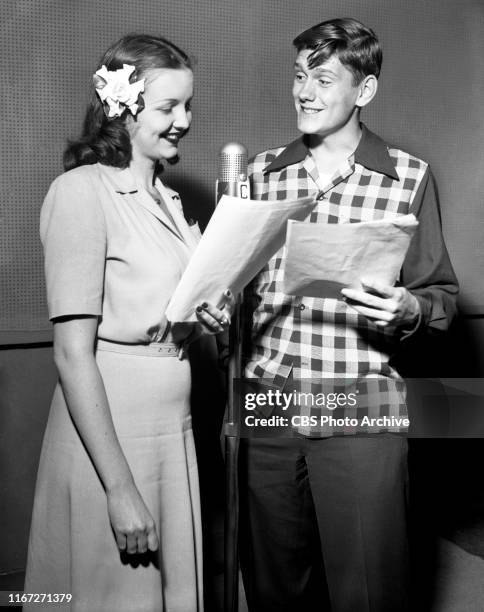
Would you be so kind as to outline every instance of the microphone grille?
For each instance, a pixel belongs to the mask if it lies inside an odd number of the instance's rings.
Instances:
[[[239,180],[241,175],[243,175],[243,180],[247,178],[248,156],[246,147],[241,144],[235,142],[226,144],[220,151],[219,158],[218,180],[226,182],[233,182]]]

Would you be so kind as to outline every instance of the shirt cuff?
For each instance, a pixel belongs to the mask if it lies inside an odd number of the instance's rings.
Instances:
[[[401,332],[400,341],[404,341],[412,336],[424,325],[428,318],[430,311],[430,301],[426,298],[420,295],[411,292],[417,300],[419,304],[419,312],[417,317],[414,323],[408,328],[401,328]]]

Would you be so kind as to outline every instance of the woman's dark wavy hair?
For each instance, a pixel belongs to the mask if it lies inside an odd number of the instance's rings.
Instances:
[[[69,142],[63,156],[64,169],[68,170],[80,166],[99,162],[108,165],[125,169],[130,163],[132,154],[130,137],[124,123],[126,110],[122,117],[108,118],[104,111],[103,105],[92,84],[91,96],[86,113],[80,138]],[[149,70],[166,68],[173,69],[185,68],[191,70],[192,66],[189,57],[179,48],[165,38],[139,34],[131,34],[123,37],[109,48],[101,59],[98,68],[104,65],[110,70],[120,69],[125,64],[134,65],[135,69],[130,77],[130,82],[141,80]],[[144,105],[140,96],[140,108]]]

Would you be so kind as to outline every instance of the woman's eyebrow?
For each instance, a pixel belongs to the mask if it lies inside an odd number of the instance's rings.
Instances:
[[[162,102],[167,103],[173,103],[178,101],[177,99],[173,98],[161,98],[155,100],[154,103],[158,103]]]

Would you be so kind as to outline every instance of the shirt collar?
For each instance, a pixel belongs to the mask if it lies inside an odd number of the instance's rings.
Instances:
[[[362,135],[359,143],[354,153],[354,160],[368,169],[384,174],[398,181],[399,179],[395,166],[388,152],[387,146],[381,138],[372,132],[362,123]],[[304,135],[289,144],[263,171],[264,174],[274,171],[280,170],[290,165],[303,161],[309,155],[309,150],[305,142]]]

